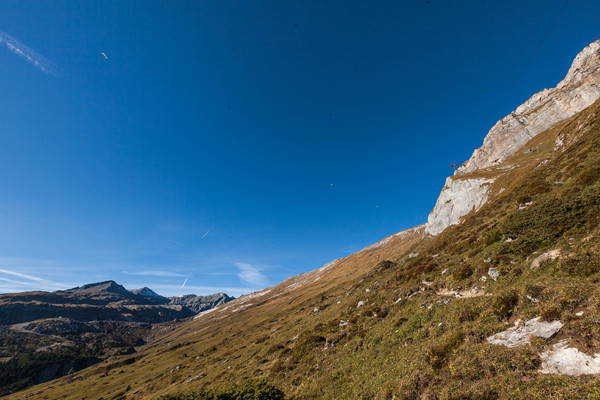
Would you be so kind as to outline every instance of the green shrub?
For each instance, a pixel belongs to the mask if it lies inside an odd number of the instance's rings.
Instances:
[[[560,311],[555,308],[556,307],[552,307],[547,309],[546,309],[541,312],[541,319],[544,321],[549,322],[560,319],[561,315]]]
[[[423,274],[426,274],[433,271],[438,265],[431,257],[419,255],[419,256],[413,258],[406,262],[398,272],[394,276],[394,280],[400,282],[407,282],[419,280]]]
[[[514,292],[510,292],[505,294],[500,295],[495,298],[492,304],[492,309],[494,314],[500,319],[508,319],[513,313],[517,305],[519,300],[518,295]]]
[[[560,263],[560,269],[573,276],[581,276],[586,277],[600,271],[600,260],[593,254],[589,252],[585,252],[587,253],[580,254],[570,258]]]
[[[433,346],[429,351],[426,357],[427,362],[435,369],[439,369],[440,368],[447,363],[450,354],[454,349],[458,348],[463,341],[464,336],[461,332],[457,332],[448,337],[442,344],[437,346]]]
[[[479,312],[471,307],[467,306],[465,307],[459,311],[459,322],[461,323],[470,322],[475,320],[479,314]]]
[[[473,274],[473,270],[470,266],[466,264],[462,264],[454,270],[452,274],[455,279],[460,280],[465,279],[472,275]]]
[[[521,255],[528,255],[540,248],[549,246],[564,233],[572,229],[583,227],[591,228],[598,224],[600,212],[600,186],[591,186],[584,190],[568,194],[563,197],[552,197],[544,199],[524,209],[515,211],[506,218],[498,228],[503,237],[517,238],[511,243],[506,245],[503,251]]]
[[[600,179],[600,167],[595,166],[588,168],[581,172],[575,179],[575,184],[582,186],[588,186],[596,182]]]
[[[304,332],[299,338],[296,344],[293,349],[292,354],[292,360],[295,362],[308,362],[312,357],[312,353],[313,349],[323,346],[326,342],[326,338],[322,336],[312,334],[311,332]]]
[[[253,380],[247,381],[240,385],[234,385],[222,390],[206,390],[184,394],[182,393],[166,395],[161,396],[158,400],[285,400],[285,394],[279,389],[263,380]]]
[[[533,298],[539,298],[544,290],[544,286],[531,284],[527,284],[529,285],[526,285],[524,290],[524,294]]]

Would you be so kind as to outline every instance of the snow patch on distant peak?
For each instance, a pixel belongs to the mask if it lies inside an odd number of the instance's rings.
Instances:
[[[143,287],[143,288],[132,290],[130,291],[134,294],[149,297],[159,298],[163,298],[165,297],[158,294],[149,288],[147,287]]]

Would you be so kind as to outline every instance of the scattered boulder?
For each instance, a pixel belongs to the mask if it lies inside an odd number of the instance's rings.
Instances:
[[[514,347],[527,345],[531,336],[539,336],[548,339],[555,335],[564,325],[564,324],[559,321],[546,322],[540,321],[540,317],[538,317],[527,321],[521,326],[516,326],[505,331],[498,333],[487,338],[488,343],[503,345],[507,347]]]
[[[495,281],[497,280],[500,275],[500,272],[494,267],[490,267],[488,271],[488,275]]]
[[[548,260],[553,260],[557,259],[560,255],[560,251],[559,249],[555,249],[547,252],[535,258],[532,262],[530,266],[531,269],[534,270],[538,268],[542,263]]]
[[[477,297],[485,295],[485,291],[477,287],[460,291],[445,288],[438,291],[436,294],[442,296],[452,296],[458,298],[470,298]]]
[[[533,303],[539,303],[539,299],[533,297],[529,295],[526,295],[526,298]]]

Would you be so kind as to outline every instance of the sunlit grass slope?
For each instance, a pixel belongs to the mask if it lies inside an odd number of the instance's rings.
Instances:
[[[11,399],[152,399],[171,393],[188,393],[205,389],[219,389],[251,379],[263,379],[281,389],[291,399],[499,399],[600,398],[600,379],[594,376],[575,377],[540,374],[540,353],[553,342],[567,337],[588,355],[600,351],[600,102],[586,110],[538,136],[500,166],[477,171],[461,178],[483,176],[495,178],[487,205],[435,237],[425,237],[421,228],[396,236],[321,269],[288,280],[272,288],[236,300],[173,329],[133,355],[113,359],[76,374],[7,397]],[[511,349],[487,343],[485,338],[512,325],[518,319],[524,320],[538,316],[560,320],[566,325],[550,342],[536,337],[528,346]],[[529,266],[539,254],[559,248],[561,256],[544,262],[534,271]],[[487,273],[493,267],[501,274],[495,281]],[[557,136],[565,144],[555,150]]]

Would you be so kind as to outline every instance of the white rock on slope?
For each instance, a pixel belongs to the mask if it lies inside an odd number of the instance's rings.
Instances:
[[[487,338],[488,343],[503,345],[509,347],[526,346],[529,342],[529,338],[533,335],[542,337],[548,339],[555,335],[563,326],[563,325],[560,321],[544,322],[542,322],[539,317],[526,321],[522,326],[514,327],[502,332],[500,332]]]
[[[594,357],[588,355],[575,348],[568,347],[568,341],[564,340],[553,345],[552,349],[541,354],[542,361],[542,365],[539,372],[550,374],[562,374],[578,376],[588,374],[596,374],[600,373],[600,354],[595,354]]]
[[[460,218],[473,210],[478,210],[487,200],[492,179],[479,178],[475,179],[460,179],[448,177],[434,208],[429,215],[425,230],[428,234],[435,235],[439,234],[448,226],[460,223]]]
[[[553,250],[549,251],[535,258],[532,262],[530,266],[530,269],[534,270],[538,268],[542,263],[548,260],[554,260],[560,257],[560,249],[555,249]]]
[[[460,167],[456,174],[458,175],[501,163],[527,143],[531,138],[588,107],[600,97],[600,40],[597,40],[581,51],[574,60],[566,76],[555,88],[542,90],[534,95],[514,111],[494,125],[485,138],[482,146],[475,150],[471,158]]]

